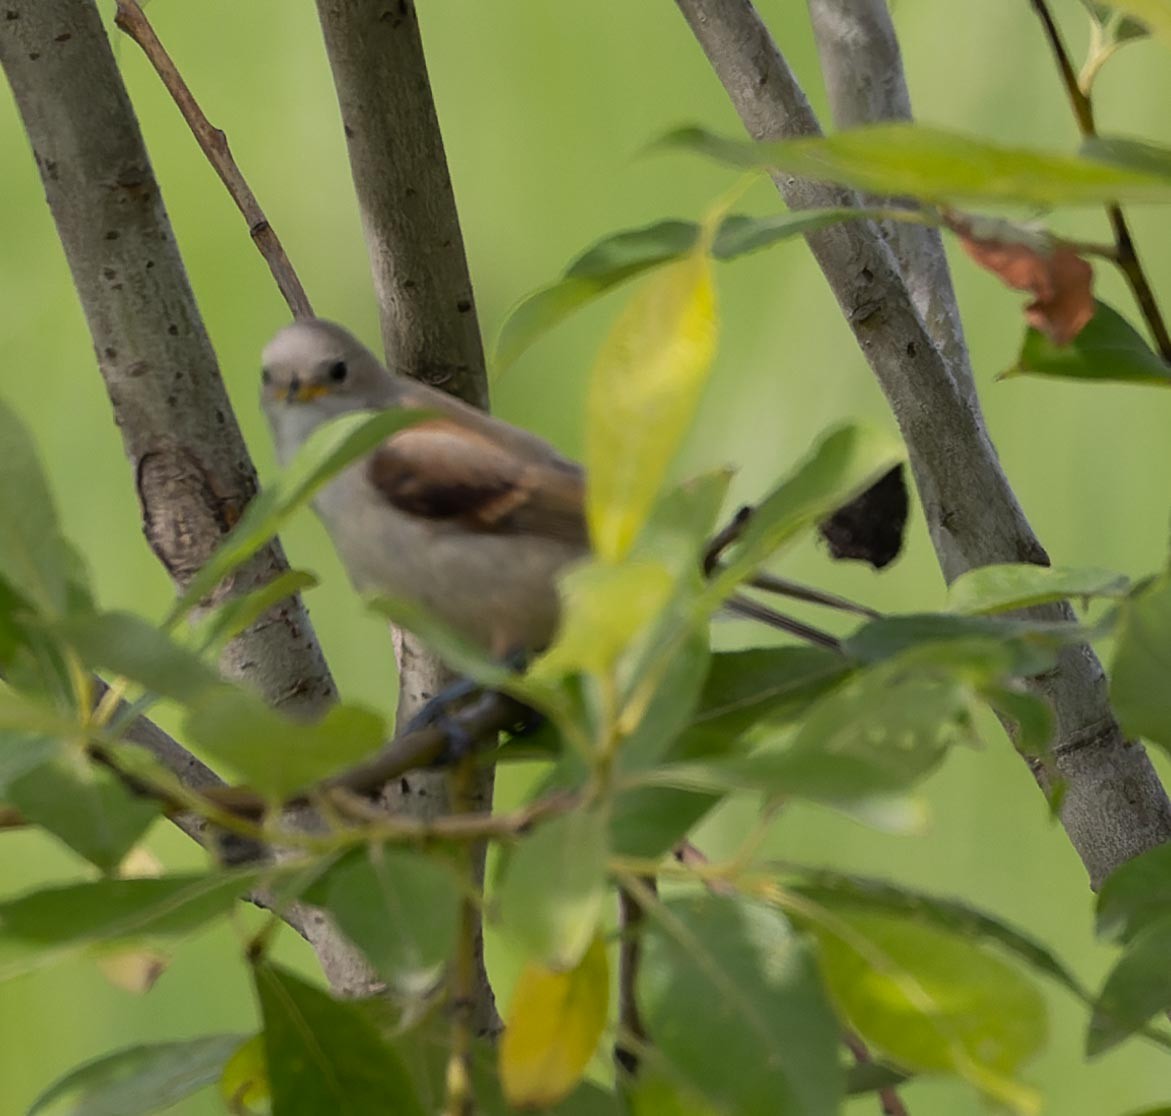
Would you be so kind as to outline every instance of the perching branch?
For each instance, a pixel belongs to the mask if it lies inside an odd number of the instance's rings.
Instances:
[[[1163,360],[1171,363],[1171,337],[1152,289],[1137,254],[1127,221],[1119,204],[1110,204],[1106,210],[1115,240],[1115,261],[1125,277],[1145,321],[1150,329]],[[1080,83],[1056,23],[1045,0],[1032,0],[1032,5],[1041,22],[1081,135],[1087,139],[1097,134],[1091,95]]]
[[[994,563],[1048,561],[1009,485],[978,410],[972,404],[915,307],[888,245],[867,222],[849,222],[809,235],[809,244],[899,423],[941,569],[948,582],[969,569]],[[1037,688],[1051,700],[1056,716],[1055,763],[1066,787],[1061,819],[1095,886],[1124,861],[1171,838],[1171,805],[1142,747],[1124,738],[1109,706],[1103,669],[1088,646],[1063,650],[1057,670],[1037,680]],[[817,134],[821,131],[798,82],[749,0],[675,0],[750,134],[758,140]],[[792,209],[855,204],[853,192],[777,174],[776,185]],[[1049,606],[1034,615],[1059,620],[1073,618],[1068,606]]]
[[[117,0],[116,25],[136,42],[149,59],[188,124],[200,147],[219,176],[248,224],[250,236],[266,262],[294,318],[313,317],[313,311],[308,297],[275,231],[268,221],[232,155],[224,132],[210,123],[136,0]]]
[[[338,99],[378,302],[384,351],[389,367],[486,408],[488,399],[484,357],[460,226],[413,2],[390,4],[380,0],[318,0],[317,6]],[[448,812],[461,803],[480,810],[491,809],[493,769],[484,766],[468,773],[471,787],[448,787],[442,773],[417,774],[389,785],[385,794],[390,807],[425,817]],[[398,722],[400,730],[451,677],[436,657],[407,631],[394,631],[399,680]],[[477,1033],[496,1032],[500,1025],[483,961],[478,912],[471,912],[468,933],[474,932],[476,959],[475,1003],[470,1018]],[[482,886],[484,848],[472,856],[477,883]]]

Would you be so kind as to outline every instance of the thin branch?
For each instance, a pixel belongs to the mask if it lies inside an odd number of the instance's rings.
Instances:
[[[1115,262],[1125,277],[1144,319],[1150,329],[1163,360],[1171,364],[1171,336],[1145,272],[1138,257],[1128,223],[1119,204],[1107,205],[1107,214],[1115,239]],[[1095,137],[1097,132],[1091,95],[1083,89],[1046,0],[1032,0],[1032,5],[1041,22],[1081,135],[1086,138]]]
[[[839,596],[783,578],[771,574],[763,573],[755,575],[748,580],[747,584],[762,591],[821,606],[862,616],[869,619],[880,619],[882,614],[869,607]]]
[[[643,947],[642,934],[646,918],[645,910],[627,890],[620,886],[618,890],[619,904],[619,925],[621,933],[618,985],[618,1035],[614,1047],[614,1059],[618,1067],[632,1078],[639,1072],[640,1053],[650,1042],[638,1005],[637,987]],[[651,894],[656,894],[655,879],[651,876],[642,878],[641,882]]]
[[[893,1085],[878,1089],[877,1093],[883,1116],[909,1116],[909,1112]],[[858,1065],[873,1065],[873,1059],[868,1048],[861,1038],[852,1032],[846,1031],[842,1039]]]
[[[808,643],[841,654],[845,654],[841,641],[829,633],[772,609],[750,598],[738,594],[728,598],[727,605],[732,613],[765,624],[778,630],[787,632]]]
[[[267,264],[294,318],[313,318],[313,310],[306,292],[275,231],[270,224],[232,155],[224,132],[210,123],[136,0],[117,0],[116,25],[136,42],[149,59],[186,121],[199,145],[247,222],[251,238]]]
[[[947,581],[970,569],[995,563],[1048,561],[1006,478],[978,409],[960,388],[947,361],[916,310],[890,248],[866,222],[849,222],[808,236],[809,244],[902,429],[931,537]],[[1057,670],[1037,680],[1037,688],[1052,702],[1057,722],[1055,763],[1067,787],[1061,820],[1095,887],[1119,864],[1171,838],[1171,805],[1144,750],[1125,740],[1110,708],[1103,669],[1089,647],[1063,649]],[[749,132],[757,140],[819,134],[819,125],[795,76],[749,0],[675,0]],[[791,208],[816,208],[856,204],[853,192],[778,174],[774,180]],[[1073,615],[1067,605],[1053,605],[1032,612],[1037,618],[1068,619]]]

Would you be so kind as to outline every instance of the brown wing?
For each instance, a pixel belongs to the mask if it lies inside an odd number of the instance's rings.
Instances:
[[[586,542],[582,474],[574,465],[551,456],[548,461],[527,460],[483,434],[444,418],[420,422],[391,437],[372,454],[367,467],[369,479],[390,504],[401,511],[427,519],[452,521],[480,531],[539,535],[585,546]]]

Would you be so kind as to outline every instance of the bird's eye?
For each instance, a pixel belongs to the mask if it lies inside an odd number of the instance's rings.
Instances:
[[[347,364],[343,361],[337,361],[328,369],[328,376],[331,381],[335,383],[341,383],[346,379],[348,372]]]
[[[262,368],[261,373],[261,380],[263,385],[269,385],[272,380],[271,372],[266,368]]]

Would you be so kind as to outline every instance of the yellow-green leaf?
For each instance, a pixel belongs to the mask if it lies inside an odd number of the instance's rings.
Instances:
[[[1036,987],[1017,970],[962,935],[892,916],[836,909],[831,917],[803,915],[820,944],[823,971],[829,990],[849,1024],[875,1051],[908,1069],[952,1073],[969,1081],[987,1096],[1021,1116],[1031,1116],[1039,1111],[1039,1099],[1033,1090],[1016,1079],[1017,1070],[1044,1045],[1047,1029],[1045,1003]]]
[[[577,671],[600,675],[608,674],[624,651],[641,632],[646,632],[668,603],[675,585],[674,575],[664,564],[652,561],[631,561],[620,566],[592,563],[572,570],[562,579],[563,620],[557,639],[547,653],[533,665],[531,675],[539,681],[553,681]]]
[[[542,1107],[551,1105],[568,1095],[579,1081],[596,1048],[606,1025],[609,993],[609,968],[604,944],[600,936],[594,940],[576,968],[562,973],[531,962],[524,967],[517,983],[499,1053],[500,1081],[509,1104],[518,1107]]]
[[[587,405],[586,462],[588,475],[587,515],[595,551],[606,560],[619,560],[629,551],[661,488],[669,466],[691,422],[714,354],[716,335],[715,299],[709,260],[705,250],[698,250],[660,270],[645,283],[623,312],[602,349],[592,375]]]
[[[230,1057],[224,1067],[218,1083],[219,1094],[227,1110],[235,1114],[242,1114],[267,1108],[271,1099],[265,1056],[263,1034],[257,1034],[243,1042]]]

